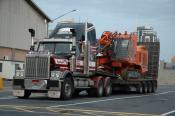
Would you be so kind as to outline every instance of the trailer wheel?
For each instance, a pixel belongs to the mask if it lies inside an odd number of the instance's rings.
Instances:
[[[148,86],[146,82],[144,82],[143,85],[143,93],[147,93],[148,91]]]
[[[17,97],[20,99],[26,99],[30,97],[31,93],[31,91],[29,90],[24,90],[24,96],[20,97],[22,96]]]
[[[152,82],[152,93],[155,93],[157,89],[157,82]]]
[[[104,88],[104,96],[110,96],[112,93],[112,86],[111,81],[112,80],[108,79]]]
[[[103,95],[104,88],[103,90],[104,87],[102,86],[104,85],[102,79],[100,79],[97,84],[97,87],[92,89],[90,89],[87,91],[90,96],[102,97]]]
[[[63,100],[67,100],[71,98],[73,93],[74,87],[73,86],[73,82],[71,78],[65,78],[62,84],[61,91],[61,99]]]
[[[151,82],[147,82],[148,88],[147,92],[150,93],[152,92],[152,86]]]
[[[141,82],[137,87],[136,89],[137,93],[141,94],[144,93],[143,88],[143,86]]]

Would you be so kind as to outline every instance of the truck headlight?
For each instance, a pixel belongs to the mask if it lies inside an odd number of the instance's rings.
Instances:
[[[62,72],[60,71],[51,71],[51,75],[50,80],[57,80],[62,76]]]
[[[23,78],[24,76],[24,70],[16,70],[15,74],[15,78]]]

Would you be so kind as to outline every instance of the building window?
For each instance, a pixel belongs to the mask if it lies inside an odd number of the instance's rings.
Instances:
[[[19,64],[15,64],[15,70],[21,70],[21,68]]]
[[[2,63],[0,63],[0,72],[2,72]]]

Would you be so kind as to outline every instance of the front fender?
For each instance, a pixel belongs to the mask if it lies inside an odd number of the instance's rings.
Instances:
[[[64,71],[61,78],[60,77],[60,81],[64,81],[65,78],[69,78],[72,77],[72,72],[67,70],[65,71]]]

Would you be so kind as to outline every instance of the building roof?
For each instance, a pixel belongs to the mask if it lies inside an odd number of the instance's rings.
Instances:
[[[33,2],[33,0],[24,0],[33,8],[42,16],[47,19],[48,23],[49,22],[52,20],[48,17],[50,16],[48,16],[40,9],[38,5]]]

